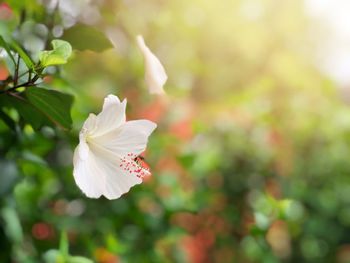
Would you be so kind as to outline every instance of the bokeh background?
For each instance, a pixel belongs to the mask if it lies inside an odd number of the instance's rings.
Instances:
[[[4,1],[0,8],[1,32],[12,30],[32,54],[44,47],[48,39],[61,36],[65,29],[80,23],[94,26],[106,34],[115,47],[99,51],[76,51],[68,64],[55,73],[58,77],[48,78],[45,85],[74,94],[75,100],[72,112],[74,126],[71,132],[46,127],[36,133],[28,126],[20,137],[11,134],[0,120],[1,214],[0,241],[0,262],[48,262],[47,252],[59,247],[61,233],[67,232],[70,254],[86,257],[101,263],[132,262],[268,262],[350,262],[350,25],[348,21],[350,6],[347,1],[307,0],[208,0],[176,1],[154,0],[144,1],[128,0],[26,1]],[[147,118],[156,122],[159,126],[150,139],[145,156],[153,175],[118,200],[88,199],[80,191],[72,178],[72,152],[79,141],[77,135],[88,113],[100,111],[103,99],[109,92],[128,99],[127,115],[129,119]],[[169,76],[165,97],[149,95],[143,79],[144,68],[142,56],[135,43],[136,34],[142,34],[148,45],[161,60]],[[18,14],[25,14],[20,26],[13,27],[13,16],[18,23]],[[0,74],[7,74],[3,65]]]

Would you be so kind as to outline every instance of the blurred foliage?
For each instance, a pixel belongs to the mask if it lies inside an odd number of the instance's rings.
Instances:
[[[311,63],[314,48],[321,39],[310,39],[308,32],[311,21],[305,16],[302,0],[223,0],[216,2],[207,0],[147,1],[72,1],[68,0],[48,1],[25,0],[0,3],[0,31],[4,41],[14,38],[35,63],[39,60],[39,52],[51,49],[51,39],[65,39],[71,43],[74,51],[73,57],[63,67],[49,67],[42,87],[76,95],[72,109],[73,129],[69,132],[46,123],[39,127],[27,120],[20,108],[4,109],[0,122],[1,209],[0,262],[91,262],[139,262],[350,262],[350,109],[338,94],[336,86]],[[158,128],[151,138],[145,155],[154,175],[118,200],[86,199],[75,185],[72,174],[72,152],[77,143],[77,134],[88,113],[99,111],[103,99],[109,92],[128,99],[127,115],[131,119],[146,118],[157,122]],[[164,64],[168,72],[167,97],[156,97],[148,94],[143,82],[143,61],[133,39],[139,33],[143,34],[147,42]],[[0,62],[0,76],[3,82],[13,71],[3,58]],[[22,66],[32,63],[22,55]],[[109,37],[116,48],[111,48],[104,35]]]

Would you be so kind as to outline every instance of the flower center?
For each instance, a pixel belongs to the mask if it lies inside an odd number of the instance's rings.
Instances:
[[[126,157],[121,158],[121,162],[120,167],[124,170],[128,172],[130,173],[128,174],[133,174],[140,178],[142,178],[150,174],[149,169],[143,160],[143,158],[137,155],[132,153],[128,153]]]

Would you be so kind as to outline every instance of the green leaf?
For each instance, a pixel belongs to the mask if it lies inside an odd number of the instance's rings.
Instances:
[[[17,52],[25,63],[29,70],[30,69],[34,68],[34,63],[27,53],[15,42],[12,42],[11,44],[12,46]]]
[[[48,165],[47,164],[46,160],[42,157],[30,151],[24,150],[23,150],[20,156],[21,156],[21,160],[22,159],[29,162],[38,164],[44,167]]]
[[[59,249],[61,254],[65,257],[67,257],[69,254],[69,246],[67,234],[64,230],[61,234]]]
[[[2,46],[6,51],[9,56],[13,62],[15,65],[16,63],[16,62],[12,54],[11,53],[10,47],[9,46],[6,42],[2,36],[0,36],[0,46]]]
[[[43,258],[45,262],[46,263],[65,263],[66,261],[64,257],[58,250],[52,249],[44,253]]]
[[[49,51],[43,51],[39,53],[39,59],[41,63],[42,66],[45,67],[53,65],[58,65],[67,63],[68,58],[70,57],[72,52],[72,48],[70,44],[67,42],[63,40],[53,40],[51,43],[53,47],[53,50]]]
[[[13,208],[7,207],[6,207],[2,209],[1,214],[5,224],[6,233],[7,235],[12,241],[14,243],[20,244],[22,242],[23,238],[23,233],[19,218],[16,212]]]
[[[16,164],[13,160],[10,160],[0,159],[1,175],[0,194],[1,198],[11,193],[18,178],[19,173],[18,168]]]
[[[10,101],[14,108],[16,108],[20,116],[22,116],[24,120],[30,124],[33,128],[34,130],[38,130],[40,128],[45,124],[49,124],[46,120],[46,116],[38,110],[26,100],[22,100],[12,97]]]
[[[38,130],[40,128],[44,125],[50,123],[47,121],[47,117],[32,105],[24,98],[19,96],[19,95],[15,97],[7,94],[5,94],[0,97],[0,103],[1,105],[6,107],[15,108],[20,116],[28,123],[32,126],[34,130]]]
[[[93,261],[87,258],[79,256],[69,256],[67,260],[67,263],[93,263]]]
[[[0,119],[2,119],[5,124],[12,130],[14,131],[16,129],[16,125],[13,119],[12,119],[4,112],[0,109]]]
[[[58,250],[52,249],[45,253],[43,257],[46,263],[93,263],[93,261],[87,258],[80,256],[71,256],[62,254],[62,252]]]
[[[66,129],[70,129],[72,122],[70,111],[73,101],[73,96],[58,91],[41,88],[29,88],[25,90],[25,94],[31,104],[35,106],[38,110],[49,118],[53,122],[57,125],[62,127]]]
[[[27,14],[31,14],[34,12],[38,12],[36,13],[43,12],[44,6],[39,3],[38,1],[34,0],[20,0],[22,1],[14,0],[6,0],[7,4],[8,3],[12,10],[13,11],[19,15],[24,10],[25,10]]]
[[[61,38],[67,41],[72,45],[74,49],[81,50],[90,50],[100,52],[107,49],[112,48],[113,46],[109,39],[108,39],[104,33],[93,27],[80,24],[78,24],[66,30]]]

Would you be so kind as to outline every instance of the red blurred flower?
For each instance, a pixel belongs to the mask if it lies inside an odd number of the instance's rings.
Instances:
[[[39,240],[46,240],[54,238],[55,235],[54,230],[52,226],[44,222],[40,222],[35,224],[32,226],[32,233],[33,237]]]
[[[13,16],[13,12],[10,6],[6,3],[1,3],[0,6],[0,20],[10,20]]]
[[[208,229],[204,230],[202,230],[196,234],[192,236],[188,236],[184,238],[182,243],[184,249],[187,253],[189,258],[189,261],[193,263],[200,263],[211,262],[209,250],[215,241],[215,236],[212,230]]]
[[[166,110],[167,108],[165,103],[160,98],[156,100],[151,104],[146,106],[142,109],[144,118],[151,120],[155,122],[159,122],[166,112]]]
[[[9,73],[6,67],[2,65],[0,65],[0,80],[6,80],[9,75]]]
[[[178,138],[184,140],[188,140],[192,138],[193,137],[192,118],[186,118],[175,123],[170,126],[170,133],[174,135]]]

